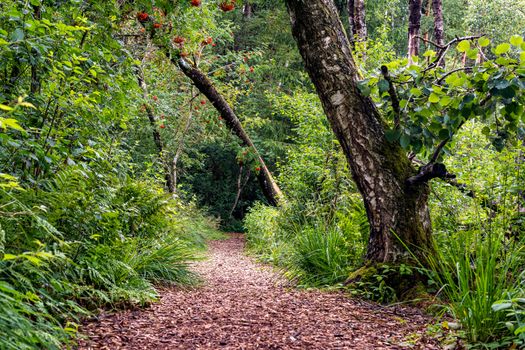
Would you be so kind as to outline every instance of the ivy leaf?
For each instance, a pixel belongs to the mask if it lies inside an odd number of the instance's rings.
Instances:
[[[466,40],[462,40],[457,46],[457,51],[460,52],[465,52],[470,49],[470,42]]]

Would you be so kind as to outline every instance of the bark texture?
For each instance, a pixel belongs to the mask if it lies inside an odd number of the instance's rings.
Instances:
[[[432,0],[432,6],[434,18],[434,35],[436,44],[441,46],[445,46],[444,35],[444,23],[442,7],[442,0]],[[446,65],[443,58],[438,64],[443,67]]]
[[[307,70],[314,84],[332,128],[340,143],[349,163],[353,177],[363,198],[370,225],[370,235],[366,257],[369,262],[397,262],[410,260],[410,255],[404,247],[404,243],[419,259],[433,251],[430,220],[427,203],[429,189],[426,183],[410,186],[406,182],[407,178],[416,173],[405,153],[399,145],[390,143],[386,139],[384,133],[384,124],[372,101],[361,94],[357,86],[358,74],[345,33],[332,0],[286,0],[287,6],[291,18],[292,32],[297,42]]]
[[[182,58],[180,58],[177,63],[185,75],[191,79],[199,91],[206,96],[223,118],[228,128],[236,134],[245,146],[252,148],[256,152],[261,169],[257,176],[264,195],[271,205],[277,205],[282,197],[282,192],[273,178],[263,159],[257,150],[253,142],[243,128],[237,116],[224,98],[216,89],[211,81],[205,74]]]
[[[410,61],[412,56],[417,56],[419,53],[419,35],[421,23],[421,18],[422,0],[409,0],[409,15],[408,38],[408,56]]]
[[[365,15],[365,7],[364,0],[348,0],[348,9],[350,29],[351,33],[349,33],[351,41],[356,40],[360,42],[366,41],[367,37],[367,31]]]

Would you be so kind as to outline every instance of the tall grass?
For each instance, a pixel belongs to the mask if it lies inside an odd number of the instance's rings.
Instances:
[[[506,297],[507,293],[517,288],[520,280],[516,274],[523,266],[523,260],[519,255],[522,248],[518,242],[508,242],[496,224],[484,229],[457,232],[449,241],[438,250],[438,254],[430,260],[432,268],[435,272],[446,298],[450,303],[450,309],[455,318],[459,320],[466,332],[468,340],[473,343],[485,343],[499,338],[507,331],[504,322],[504,314],[494,312],[492,307],[495,302]]]
[[[333,285],[343,281],[348,277],[350,271],[361,263],[365,245],[363,235],[367,234],[368,226],[363,223],[360,208],[356,208],[356,212],[351,215],[344,215],[340,214],[325,216],[312,216],[297,212],[295,207],[282,207],[278,209],[257,204],[252,209],[245,219],[246,235],[249,249],[262,260],[273,264],[283,269],[286,276],[299,285],[316,287]]]

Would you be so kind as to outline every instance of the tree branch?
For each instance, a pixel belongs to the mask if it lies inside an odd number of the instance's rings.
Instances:
[[[462,67],[454,69],[448,72],[443,75],[437,80],[434,83],[438,85],[441,85],[442,81],[452,74],[459,71],[466,71],[471,72],[474,67],[470,66],[466,66],[468,67]]]
[[[411,177],[406,180],[407,185],[413,186],[425,183],[434,178],[448,179],[452,179],[457,177],[453,174],[448,173],[446,168],[444,164],[440,163],[429,163],[419,169],[419,173]]]
[[[389,91],[388,91],[390,96],[392,105],[394,112],[394,127],[395,129],[399,128],[400,122],[401,111],[400,108],[399,100],[398,96],[387,67],[385,65],[381,66],[381,72],[385,80],[388,82],[389,86]]]
[[[453,39],[446,44],[440,47],[439,44],[437,47],[441,50],[439,50],[435,60],[426,68],[422,71],[425,72],[439,65],[440,62],[450,47],[452,45],[457,42],[467,40],[471,40],[479,38],[483,36],[483,34],[478,35],[469,36],[461,37],[457,37]]]

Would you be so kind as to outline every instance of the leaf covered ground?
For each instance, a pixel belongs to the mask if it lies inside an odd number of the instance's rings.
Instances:
[[[244,254],[244,242],[242,235],[232,234],[229,239],[210,242],[209,258],[195,265],[195,269],[205,281],[201,287],[190,289],[163,289],[161,301],[144,310],[129,310],[113,314],[102,314],[84,325],[82,332],[88,337],[80,342],[79,349],[440,349],[436,341],[426,334],[427,325],[432,320],[416,309],[400,307],[386,307],[349,298],[340,292],[310,291],[301,291],[290,288],[285,281],[269,268],[256,263]]]

